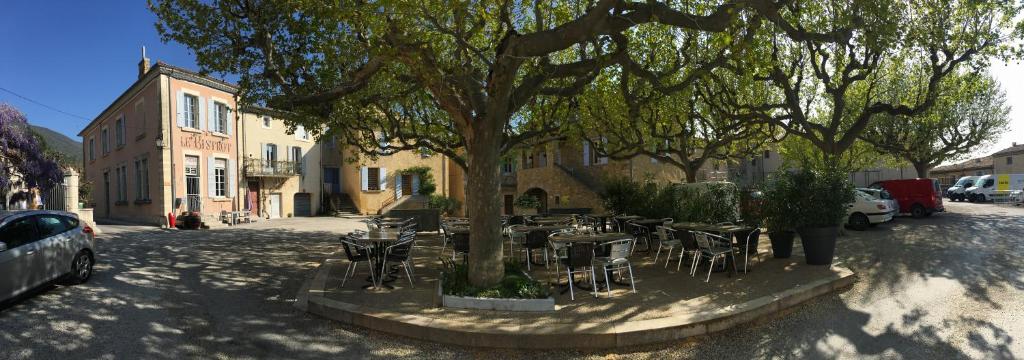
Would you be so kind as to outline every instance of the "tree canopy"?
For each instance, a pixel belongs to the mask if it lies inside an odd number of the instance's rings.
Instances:
[[[63,180],[63,172],[59,164],[49,156],[50,152],[46,151],[36,135],[30,129],[25,116],[21,111],[6,103],[0,103],[0,192],[5,193],[14,186],[22,186],[26,188],[37,188],[45,191]]]

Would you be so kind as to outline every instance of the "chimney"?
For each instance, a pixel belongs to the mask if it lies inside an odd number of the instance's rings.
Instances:
[[[148,71],[150,67],[150,59],[146,57],[146,50],[144,45],[142,48],[142,58],[138,65],[138,78],[142,78]]]
[[[1016,147],[1017,146],[1017,142],[1013,142],[1012,145],[1012,146]]]

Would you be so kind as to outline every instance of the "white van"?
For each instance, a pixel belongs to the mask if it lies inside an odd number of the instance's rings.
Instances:
[[[964,176],[959,179],[953,186],[949,187],[946,191],[946,195],[950,200],[955,201],[960,201],[967,200],[965,195],[965,191],[968,187],[972,186],[979,176]]]
[[[997,195],[1008,196],[1015,191],[1024,189],[1024,174],[997,174],[993,175],[984,175],[975,180],[973,186],[966,189],[965,194],[966,198],[972,202],[985,202],[993,200],[993,197]]]

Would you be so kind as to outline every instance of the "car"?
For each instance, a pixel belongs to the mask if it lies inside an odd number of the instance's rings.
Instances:
[[[869,185],[869,188],[879,189],[883,189],[889,192],[898,203],[899,214],[908,214],[916,218],[920,218],[932,215],[933,213],[945,211],[942,199],[939,182],[935,179],[925,178],[919,178],[915,179],[904,179],[879,181]]]
[[[864,230],[871,226],[886,222],[891,221],[895,212],[895,209],[890,208],[887,201],[883,200],[879,200],[864,192],[855,190],[855,201],[849,205],[847,210],[848,216],[847,226],[855,230]]]
[[[959,179],[953,186],[949,187],[946,191],[946,196],[952,201],[962,201],[967,200],[965,190],[969,187],[973,186],[974,182],[977,180],[978,176],[964,176]]]
[[[886,201],[887,205],[892,209],[898,214],[899,212],[899,206],[898,201],[895,200],[888,191],[883,189],[861,188],[857,188],[855,189],[864,192],[870,195],[876,199]]]
[[[71,283],[84,283],[91,277],[95,260],[95,235],[93,229],[79,219],[76,214],[58,211],[32,210],[28,211],[9,212],[0,214],[0,301],[8,300],[45,283],[58,279],[64,279]]]

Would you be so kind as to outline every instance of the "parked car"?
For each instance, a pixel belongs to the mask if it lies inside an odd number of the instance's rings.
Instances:
[[[994,196],[1002,195],[1003,196],[1009,196],[1015,191],[1024,189],[1024,174],[996,174],[994,175],[985,175],[978,178],[973,185],[965,190],[965,195],[968,200],[972,202],[983,202],[992,201]]]
[[[888,201],[877,199],[865,192],[857,190],[855,192],[855,200],[852,204],[848,205],[848,218],[847,225],[854,230],[864,230],[871,226],[886,222],[891,221],[895,213],[895,209],[891,208]]]
[[[0,300],[9,299],[50,281],[63,278],[72,283],[83,283],[91,277],[95,260],[95,242],[93,229],[81,222],[75,214],[65,212],[38,210],[0,213]]]
[[[870,185],[868,188],[883,189],[889,192],[898,203],[899,214],[908,214],[916,218],[928,216],[936,212],[943,212],[944,208],[938,180],[934,179],[919,179],[910,179],[888,180],[876,182]]]
[[[857,190],[864,192],[878,200],[882,200],[886,202],[890,209],[894,210],[895,213],[899,214],[899,207],[898,203],[892,196],[889,192],[883,189],[861,188],[857,188]]]
[[[953,201],[962,201],[967,200],[965,192],[967,188],[973,186],[974,182],[977,180],[978,176],[964,176],[959,179],[953,186],[949,187],[946,191],[946,197]]]

